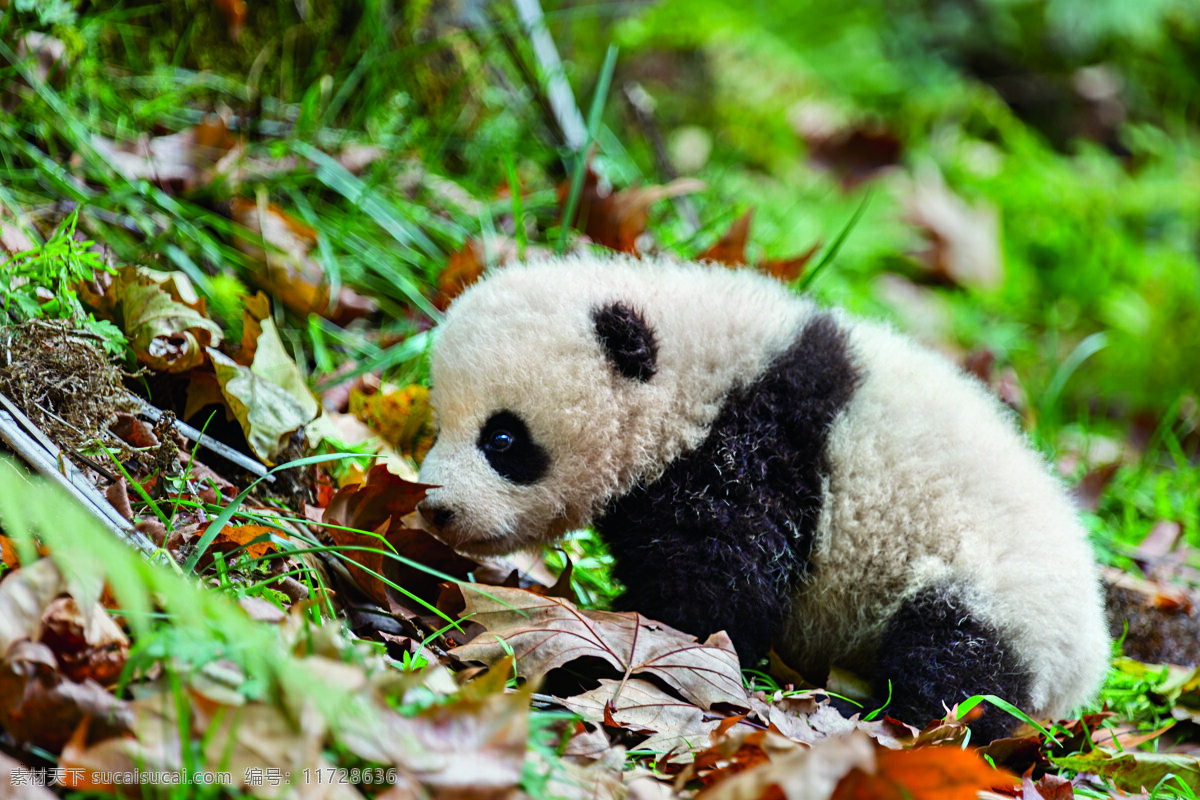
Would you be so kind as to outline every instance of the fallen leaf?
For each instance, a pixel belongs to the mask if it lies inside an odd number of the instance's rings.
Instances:
[[[35,244],[28,232],[36,229],[24,215],[13,218],[8,208],[0,208],[0,252],[13,255],[34,249]]]
[[[499,800],[510,797],[522,775],[528,740],[529,688],[507,693],[504,686],[512,672],[510,662],[469,683],[456,698],[407,718],[394,713],[383,719],[380,739],[372,744],[381,748],[392,763],[413,774],[430,789],[437,800]]]
[[[57,598],[50,603],[43,614],[39,640],[52,651],[63,674],[79,684],[89,679],[106,686],[113,685],[119,677],[128,658],[130,644],[129,639],[100,603],[93,603],[85,613],[71,596]]]
[[[210,182],[216,163],[239,144],[220,116],[211,113],[204,120],[192,127],[173,134],[154,137],[146,137],[130,143],[118,143],[96,134],[91,137],[92,147],[113,170],[130,182],[145,179],[160,183],[177,182],[186,190]]]
[[[730,266],[738,266],[747,264],[745,250],[755,209],[752,207],[734,221],[727,232],[713,245],[697,256],[697,260],[704,261],[713,261]]]
[[[1072,783],[1069,779],[1053,774],[1045,774],[1035,783],[1029,773],[1022,778],[1022,800],[1074,800],[1075,795]]]
[[[64,67],[67,63],[67,46],[62,40],[45,33],[30,31],[18,37],[16,44],[16,54],[20,61],[32,60],[32,74],[38,81],[46,82],[62,74]]]
[[[950,340],[951,316],[947,299],[926,286],[919,285],[904,277],[894,273],[884,272],[872,279],[872,293],[896,312],[904,330],[920,341],[936,345]]]
[[[823,243],[818,239],[810,248],[799,254],[790,258],[765,260],[756,266],[759,270],[785,283],[789,283],[799,278],[813,257],[821,250]]]
[[[45,610],[53,600],[68,589],[67,583],[50,559],[41,559],[29,565],[5,574],[4,579],[0,584],[0,656],[8,652],[12,645],[18,641],[35,639],[41,628],[41,622]]]
[[[360,421],[365,424],[398,453],[420,463],[432,446],[436,431],[428,388],[417,384],[411,384],[400,389],[381,387],[376,391],[368,391],[365,386],[352,391],[349,398],[349,411]]]
[[[250,273],[250,280],[302,317],[312,313],[322,315],[341,326],[376,311],[374,302],[346,287],[341,288],[331,308],[330,288],[325,279],[326,269],[311,255],[317,244],[317,230],[273,204],[259,205],[250,199],[233,198],[230,208],[231,218],[246,230],[233,236],[235,246],[253,260],[259,262],[264,268]]]
[[[334,773],[331,764],[322,756],[322,743],[327,727],[319,714],[308,704],[298,709],[300,719],[295,719],[282,709],[265,703],[246,703],[232,705],[216,702],[193,691],[180,696],[170,691],[133,700],[133,722],[129,735],[118,737],[100,737],[90,742],[87,723],[77,728],[61,754],[60,765],[65,769],[64,783],[72,788],[116,792],[122,775],[156,773],[179,776],[184,766],[182,741],[199,743],[186,759],[190,768],[226,772],[233,778],[232,786],[262,793],[270,784],[254,785],[255,776],[275,770],[296,776]],[[322,783],[295,781],[303,790],[295,796],[303,800],[362,800],[362,795],[348,783],[333,781]],[[187,717],[181,719],[181,704],[186,704]]]
[[[670,762],[685,763],[692,761],[692,751],[709,745],[709,736],[727,720],[669,694],[648,681],[633,679],[626,681],[601,678],[599,687],[579,695],[558,699],[563,706],[587,720],[649,736],[636,749],[670,755]]]
[[[1115,476],[1117,471],[1121,465],[1120,462],[1112,462],[1090,470],[1086,473],[1071,493],[1079,507],[1085,510],[1094,511],[1098,509],[1105,491]]]
[[[221,327],[208,318],[204,300],[200,298],[191,299],[190,286],[186,290],[177,283],[173,274],[161,273],[126,266],[118,269],[111,282],[99,292],[86,284],[80,286],[80,298],[103,315],[115,320],[126,336],[139,361],[157,370],[169,372],[183,372],[204,362],[205,347],[219,347],[224,336]]]
[[[767,732],[756,732],[745,737],[742,741],[758,739],[761,743],[758,759],[748,760],[733,753],[725,757],[732,763],[727,768],[710,768],[704,779],[707,786],[696,796],[697,800],[816,800],[830,797],[845,775],[854,769],[869,770],[874,766],[876,751],[869,737],[860,733],[824,740],[809,747],[802,747]],[[706,756],[700,753],[694,766],[699,767]],[[711,763],[719,767],[722,763],[715,758]]]
[[[1174,548],[1179,539],[1182,532],[1182,527],[1177,521],[1161,520],[1156,521],[1149,531],[1135,549],[1132,555],[1137,560],[1147,563],[1160,559],[1168,555]]]
[[[238,361],[210,348],[209,353],[222,399],[241,427],[249,445],[256,455],[270,465],[281,453],[294,433],[315,419],[321,411],[320,402],[308,387],[306,379],[286,349],[271,316],[265,295],[249,299],[245,310],[243,343]],[[185,418],[213,399],[210,392],[190,392]],[[196,388],[205,387],[201,381]]]
[[[253,367],[245,367],[210,347],[207,351],[226,404],[238,422],[251,449],[258,458],[268,465],[273,465],[277,456],[286,448],[291,437],[316,417],[318,407],[315,399],[305,388],[305,394],[297,395],[257,373]]]
[[[437,288],[433,298],[434,305],[440,310],[446,310],[452,300],[460,294],[463,290],[481,277],[487,265],[482,244],[478,239],[468,239],[460,249],[451,253],[444,268],[437,278]]]
[[[930,247],[918,255],[919,262],[924,264],[934,277],[957,285],[988,289],[1000,285],[1004,278],[1003,259],[1000,248],[999,219],[995,209],[981,202],[970,206],[946,186],[939,173],[930,170],[917,178],[905,200],[908,220],[930,241]]]
[[[1098,749],[1087,753],[1058,757],[1050,756],[1052,763],[1061,768],[1098,775],[1111,779],[1120,789],[1133,792],[1154,789],[1167,775],[1173,775],[1183,784],[1190,787],[1200,786],[1200,760],[1193,756],[1167,753],[1154,753],[1142,751],[1130,751],[1119,753]]]
[[[12,540],[8,537],[0,534],[0,560],[6,568],[11,569],[18,567],[20,563],[18,554]],[[0,575],[4,574],[4,570],[0,570]]]
[[[56,659],[48,646],[37,642],[23,641],[9,649],[0,664],[0,726],[16,741],[56,752],[60,750],[80,721],[89,716],[102,720],[121,721],[127,718],[125,705],[99,684],[89,680],[77,683],[66,679],[58,673]]]
[[[389,557],[389,553],[463,580],[479,564],[458,554],[426,532],[406,524],[429,487],[402,480],[388,471],[386,465],[377,465],[370,470],[364,483],[346,487],[338,491],[325,509],[322,519],[324,523],[340,527],[326,529],[325,534],[338,546],[367,549],[346,549],[347,566],[358,584],[369,596],[394,613],[398,613],[409,604],[404,596],[381,580],[386,579],[428,602],[436,600],[442,578]]]
[[[810,101],[791,110],[789,116],[793,129],[808,145],[810,159],[814,165],[832,172],[839,177],[843,190],[849,191],[863,182],[900,163],[903,147],[898,137],[881,123],[873,120],[848,121],[837,109],[824,104]]]
[[[582,610],[562,598],[545,597],[519,589],[458,584],[466,618],[485,627],[489,633],[452,651],[459,659],[493,665],[511,652],[524,678],[536,682],[550,670],[587,656],[599,658],[620,672],[655,676],[686,699],[706,709],[717,703],[735,703],[748,697],[742,685],[738,659],[727,636],[721,631],[702,643],[688,635],[633,612],[621,613]]]
[[[259,559],[270,553],[277,551],[277,545],[269,539],[271,534],[280,534],[277,529],[264,525],[226,525],[218,533],[206,550],[198,565],[201,569],[212,563],[214,553],[219,552],[228,556],[227,561],[243,554],[251,560]],[[184,541],[198,540],[204,531],[204,527],[199,527],[193,535],[185,537]]]
[[[877,750],[874,769],[855,767],[841,780],[832,796],[833,800],[975,800],[979,792],[999,788],[1011,788],[1020,782],[1014,775],[991,767],[977,752],[950,746],[941,746],[907,750]]]
[[[238,41],[245,26],[248,10],[245,0],[215,0],[215,4],[225,18],[228,28],[228,35],[231,41]]]
[[[585,176],[575,217],[571,222],[572,226],[583,231],[594,243],[622,252],[637,253],[637,239],[645,232],[650,207],[661,200],[702,190],[706,184],[695,179],[681,178],[662,186],[635,187],[617,191],[601,187],[598,175],[589,167]],[[571,186],[569,179],[558,186],[559,209],[564,213]]]

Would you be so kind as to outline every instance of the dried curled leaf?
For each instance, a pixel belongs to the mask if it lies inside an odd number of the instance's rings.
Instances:
[[[410,457],[419,463],[432,446],[436,433],[428,388],[417,384],[412,384],[399,389],[384,388],[376,392],[368,392],[358,386],[351,390],[349,398],[349,410],[357,419],[371,428],[391,447],[402,455]]]
[[[428,602],[436,599],[441,578],[390,557],[391,553],[457,578],[463,578],[478,565],[473,561],[459,555],[429,534],[406,523],[429,487],[406,481],[390,473],[383,464],[370,470],[364,483],[339,489],[324,510],[323,522],[337,526],[326,529],[327,535],[338,545],[350,548],[367,548],[346,550],[347,566],[361,588],[375,600],[395,613],[400,612],[406,598],[385,582],[384,578]]]
[[[587,656],[600,658],[622,673],[654,675],[686,699],[706,709],[717,703],[736,703],[748,697],[742,683],[737,656],[727,636],[721,631],[700,644],[696,638],[632,612],[622,613],[582,610],[563,599],[543,596],[519,589],[459,584],[466,616],[490,632],[452,651],[459,658],[493,665],[512,652],[520,675],[535,681],[551,670]]]
[[[286,447],[291,436],[316,417],[318,408],[311,394],[297,396],[256,371],[254,367],[245,367],[221,353],[210,348],[208,352],[225,401],[240,425],[248,443],[256,456],[266,464],[273,464],[276,456]]]
[[[315,419],[321,410],[319,401],[309,388],[301,371],[286,349],[271,317],[266,297],[260,294],[246,302],[242,348],[237,361],[214,350],[209,350],[218,385],[226,405],[233,413],[254,453],[269,465],[287,445],[291,435]],[[189,408],[199,401],[189,396]]]
[[[996,789],[1011,789],[1020,782],[1013,774],[992,767],[975,751],[952,746],[938,746],[909,750],[877,750],[874,770],[856,767],[840,781],[832,800],[974,800],[980,791]]]
[[[698,191],[706,187],[703,182],[689,178],[681,178],[661,186],[634,187],[614,192],[601,186],[599,178],[589,167],[585,177],[576,214],[571,224],[585,233],[593,242],[618,251],[630,253],[637,253],[637,240],[647,228],[650,207],[661,200]],[[559,204],[564,210],[570,191],[570,181],[566,181],[558,187]]]
[[[873,769],[875,749],[869,737],[860,732],[818,742],[809,747],[802,746],[769,731],[736,729],[720,739],[709,749],[697,754],[695,762],[685,769],[679,780],[696,776],[708,786],[697,795],[698,800],[744,800],[764,798],[783,800],[810,800],[829,797],[842,778],[853,769]]]
[[[189,285],[180,285],[175,277],[127,266],[120,269],[109,285],[101,290],[85,285],[80,287],[80,298],[102,314],[115,320],[122,329],[139,361],[155,369],[170,372],[182,372],[204,363],[205,348],[220,346],[223,336],[221,327],[208,318],[204,300],[195,297]]]
[[[708,745],[710,736],[725,720],[691,703],[682,701],[647,681],[635,679],[627,681],[600,679],[600,686],[582,694],[558,700],[568,709],[593,722],[599,722],[635,733],[647,734],[649,738],[639,744],[638,749],[671,755],[669,760],[676,763],[686,763],[692,761],[692,749]]]

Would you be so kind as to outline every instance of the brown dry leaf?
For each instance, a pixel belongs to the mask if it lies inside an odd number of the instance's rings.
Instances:
[[[681,178],[662,186],[634,187],[618,191],[601,187],[598,175],[589,167],[586,173],[575,218],[571,222],[572,226],[582,230],[593,242],[621,252],[637,253],[637,239],[645,232],[650,207],[661,200],[702,190],[706,184],[695,179]],[[558,186],[559,209],[564,213],[571,183],[569,179]]]
[[[349,411],[360,421],[368,426],[395,451],[420,463],[433,444],[436,432],[428,388],[417,384],[411,384],[400,389],[385,386],[371,393],[365,386],[352,390],[349,399]]]
[[[191,189],[211,181],[215,165],[238,145],[238,141],[219,115],[211,114],[197,125],[174,134],[144,138],[132,143],[118,143],[94,134],[91,141],[93,147],[118,174],[130,181],[145,179],[161,183],[176,182],[186,189]]]
[[[1064,777],[1052,774],[1045,774],[1037,782],[1033,781],[1031,774],[1026,774],[1022,780],[1022,800],[1074,800],[1075,796],[1071,780]]]
[[[193,692],[186,695],[190,727],[180,719],[179,698],[172,692],[144,697],[132,702],[131,736],[89,738],[89,725],[81,724],[63,750],[60,765],[67,769],[66,783],[76,788],[115,792],[122,788],[112,784],[114,774],[146,772],[180,773],[183,763],[181,740],[204,743],[198,755],[199,769],[227,771],[233,779],[233,786],[250,790],[260,797],[281,796],[286,784],[276,790],[268,784],[256,786],[246,783],[254,774],[276,769],[299,777],[305,769],[330,773],[331,766],[321,754],[327,726],[314,709],[306,707],[299,710],[299,719],[293,719],[282,709],[263,703],[248,703],[232,706],[219,703]],[[292,780],[296,797],[305,800],[362,800],[362,796],[347,783]]]
[[[115,420],[109,427],[110,431],[131,446],[140,448],[157,447],[160,443],[153,431],[153,426],[133,415],[126,412],[118,411]]]
[[[102,720],[114,719],[118,729],[128,716],[125,704],[95,682],[88,680],[78,683],[64,679],[58,672],[55,657],[50,648],[40,643],[22,641],[10,648],[0,664],[0,726],[18,742],[31,744],[56,753],[62,747],[81,720],[90,715]]]
[[[1118,469],[1121,465],[1120,462],[1112,462],[1089,470],[1071,492],[1078,506],[1084,510],[1093,511],[1097,510],[1106,489],[1113,479]]]
[[[839,177],[843,190],[847,191],[899,163],[903,148],[899,138],[882,124],[872,120],[849,121],[837,108],[818,102],[807,102],[789,111],[789,116],[793,129],[809,145],[811,161],[817,166],[830,171]]]
[[[908,220],[930,241],[930,247],[917,256],[934,277],[957,285],[987,289],[997,287],[1004,280],[1004,264],[1000,246],[999,219],[995,209],[983,203],[969,205],[946,186],[939,173],[930,171],[918,177],[905,200]]]
[[[708,753],[698,755],[695,766],[708,786],[696,796],[697,800],[820,800],[830,797],[840,779],[853,769],[871,769],[874,765],[874,746],[865,734],[857,733],[842,737],[823,740],[810,747],[803,747],[768,732],[757,731],[749,735],[729,737],[730,742],[740,746],[725,756],[720,743]]]
[[[89,679],[106,686],[115,684],[128,658],[130,642],[127,636],[99,603],[92,604],[88,613],[84,612],[72,597],[60,597],[51,602],[43,614],[40,641],[52,650],[63,674],[72,681],[81,682]]]
[[[35,639],[41,628],[41,622],[45,610],[56,597],[68,590],[68,584],[50,559],[41,559],[29,565],[8,573],[0,584],[0,656],[6,653],[15,642]]]
[[[226,561],[243,554],[252,559],[258,559],[277,550],[277,545],[269,539],[271,534],[280,535],[278,529],[263,525],[251,525],[226,525],[211,542],[197,567],[200,568],[212,564],[213,553],[220,552],[227,556]],[[185,537],[185,541],[199,539],[205,528],[199,527],[192,536]]]
[[[546,786],[545,796],[561,800],[630,800],[623,786],[623,747],[609,751],[609,757],[593,763],[581,764],[567,757],[549,766],[549,779]]]
[[[975,800],[979,792],[994,789],[1011,789],[1019,784],[1019,779],[1010,773],[993,768],[976,751],[950,746],[943,746],[898,751],[879,749],[876,753],[875,769],[856,767],[840,781],[832,800]]]
[[[613,749],[613,744],[602,726],[579,720],[574,723],[572,736],[562,751],[564,757],[579,760],[593,761],[602,758]]]
[[[488,266],[502,266],[518,259],[520,248],[517,241],[508,236],[492,235],[486,237],[468,239],[460,249],[450,254],[446,265],[438,276],[436,288],[431,299],[436,308],[444,311],[461,292],[480,278]],[[527,244],[524,254],[525,259],[548,257],[553,253],[547,248]]]
[[[550,670],[589,655],[603,660],[622,673],[654,675],[688,700],[707,709],[717,702],[735,703],[748,697],[742,683],[737,656],[725,632],[716,633],[703,643],[686,634],[632,612],[622,613],[581,610],[562,598],[545,597],[519,589],[458,584],[467,617],[488,629],[488,634],[452,651],[460,659],[494,665],[511,652],[523,677],[536,682]]]
[[[718,262],[730,266],[738,266],[747,264],[745,250],[755,209],[752,207],[732,223],[728,231],[713,245],[697,256],[697,260],[706,260]]]
[[[163,273],[126,266],[121,267],[109,283],[98,291],[96,285],[81,284],[79,288],[81,299],[101,314],[116,321],[127,337],[139,361],[157,370],[172,372],[183,372],[204,362],[205,347],[219,347],[224,336],[221,327],[208,318],[204,299],[197,297],[185,279],[175,273]]]
[[[478,239],[468,239],[460,249],[451,253],[444,268],[437,278],[437,289],[433,299],[434,305],[440,310],[446,310],[452,300],[460,294],[463,290],[481,277],[487,265],[482,244]]]
[[[324,511],[324,523],[376,533],[371,534],[333,528],[325,528],[325,533],[335,544],[347,547],[368,547],[372,550],[346,550],[345,555],[354,562],[347,565],[362,589],[370,596],[393,613],[399,613],[406,600],[377,576],[382,576],[429,602],[436,600],[441,578],[401,563],[383,553],[391,552],[458,578],[463,578],[478,565],[474,561],[461,556],[423,530],[407,527],[406,522],[429,487],[406,481],[390,473],[384,464],[371,468],[365,482],[339,490]]]
[[[247,198],[233,198],[230,206],[232,219],[247,230],[247,234],[237,235],[233,239],[236,247],[264,268],[249,275],[252,281],[298,315],[319,314],[341,325],[374,312],[376,307],[373,301],[346,287],[341,288],[332,308],[324,267],[311,255],[317,244],[317,232],[313,228],[274,204],[260,205]]]
[[[756,266],[760,271],[785,283],[790,283],[800,277],[811,260],[822,248],[823,242],[818,240],[806,250],[798,255],[789,258],[779,259],[767,259]]]
[[[693,759],[692,751],[708,745],[711,735],[726,720],[669,694],[648,681],[633,679],[627,681],[600,679],[600,686],[583,694],[558,700],[567,708],[589,721],[623,729],[636,734],[649,734],[649,739],[639,744],[638,749],[671,754],[669,760],[675,763],[688,763]]]
[[[1146,563],[1152,562],[1163,558],[1170,554],[1179,540],[1182,532],[1182,527],[1178,522],[1160,519],[1154,523],[1150,530],[1132,553],[1133,558]]]
[[[499,800],[510,797],[522,775],[528,740],[528,717],[531,686],[510,693],[504,687],[512,671],[512,663],[508,661],[469,683],[453,701],[433,706],[410,718],[391,713],[383,721],[382,735],[371,744],[382,749],[389,761],[417,776],[437,800]]]

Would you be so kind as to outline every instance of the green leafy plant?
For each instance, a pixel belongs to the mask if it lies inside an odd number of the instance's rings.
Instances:
[[[125,354],[127,343],[122,332],[110,322],[97,319],[82,307],[75,287],[81,282],[94,280],[98,272],[114,272],[93,248],[94,242],[75,238],[79,209],[75,208],[63,221],[55,233],[44,244],[16,254],[0,265],[0,324],[14,324],[36,319],[72,320],[96,336],[110,355],[119,356]]]

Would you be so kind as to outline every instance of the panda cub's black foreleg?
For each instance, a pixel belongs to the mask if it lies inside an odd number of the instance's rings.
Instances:
[[[788,585],[780,573],[763,568],[751,552],[706,532],[698,533],[669,527],[658,534],[608,540],[619,554],[613,575],[626,589],[614,602],[614,610],[637,611],[702,639],[722,629],[729,635],[743,666],[753,666],[768,650],[781,629],[789,597]]]
[[[892,701],[885,713],[910,724],[920,726],[945,715],[945,709],[975,694],[993,694],[1019,707],[1028,707],[1030,676],[995,627],[971,612],[964,600],[965,589],[948,584],[927,587],[906,599],[889,623],[879,646],[874,684],[878,699],[886,698],[890,679]],[[987,702],[980,704],[984,714],[970,725],[975,742],[985,742],[1010,735],[1020,721]]]

